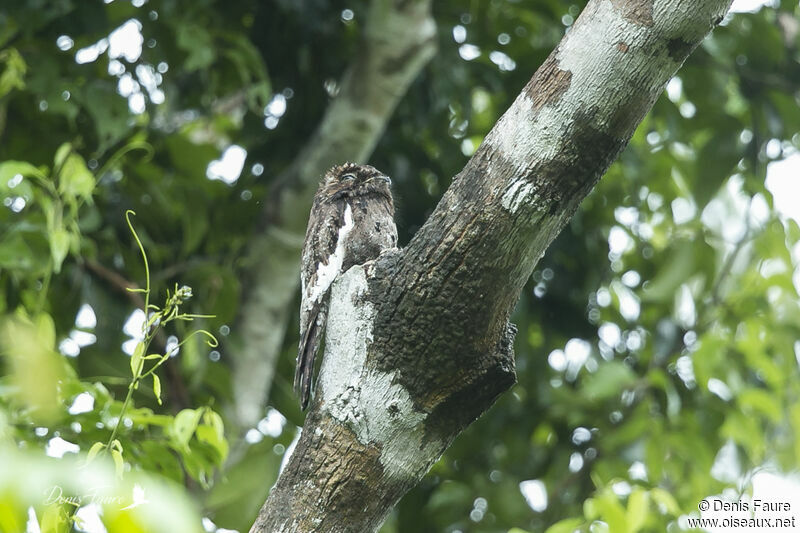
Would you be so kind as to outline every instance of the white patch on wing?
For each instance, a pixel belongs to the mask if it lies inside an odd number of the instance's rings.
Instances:
[[[345,251],[345,242],[348,235],[354,227],[351,205],[347,202],[344,214],[344,224],[339,228],[336,245],[334,252],[328,259],[326,265],[321,262],[317,265],[316,277],[313,285],[308,288],[307,295],[308,306],[310,309],[312,303],[318,303],[327,292],[335,279],[341,272]]]

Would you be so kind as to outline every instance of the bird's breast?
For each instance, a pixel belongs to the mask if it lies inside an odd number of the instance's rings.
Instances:
[[[353,208],[354,226],[352,231],[348,236],[345,270],[350,266],[364,263],[377,257],[382,250],[396,246],[397,233],[391,210],[387,202],[368,198],[354,202]]]

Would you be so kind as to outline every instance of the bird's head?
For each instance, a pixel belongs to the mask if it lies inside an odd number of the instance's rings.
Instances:
[[[371,195],[383,196],[391,199],[391,193],[390,189],[391,179],[375,168],[369,165],[358,165],[351,162],[331,168],[325,175],[322,186],[327,197],[332,198],[349,197]]]

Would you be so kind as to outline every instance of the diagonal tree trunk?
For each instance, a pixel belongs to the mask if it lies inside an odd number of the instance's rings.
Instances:
[[[397,104],[424,66],[434,56],[436,29],[431,13],[431,0],[372,0],[366,25],[363,45],[344,75],[339,93],[329,106],[316,132],[279,180],[279,185],[265,211],[262,231],[252,240],[242,266],[248,279],[235,336],[228,344],[233,357],[236,419],[241,427],[252,427],[263,415],[263,409],[273,378],[276,361],[282,345],[292,301],[299,285],[300,252],[311,202],[320,178],[329,167],[345,161],[364,162],[372,152]]]
[[[455,437],[514,383],[513,328],[506,322],[534,265],[626,143],[671,76],[729,8],[730,0],[590,0],[582,15],[502,117],[445,194],[437,208],[406,249],[388,252],[366,265],[353,267],[334,284],[319,389],[297,445],[250,532],[364,532],[376,530],[399,498],[422,478]]]

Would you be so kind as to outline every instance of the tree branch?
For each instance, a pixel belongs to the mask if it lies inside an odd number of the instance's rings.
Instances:
[[[363,45],[344,75],[338,96],[332,101],[316,132],[279,180],[280,186],[273,194],[264,214],[264,231],[253,240],[241,265],[249,278],[236,330],[238,335],[228,344],[233,356],[236,415],[241,427],[251,426],[263,416],[263,406],[269,391],[293,301],[299,282],[300,253],[312,199],[320,178],[329,167],[345,161],[364,162],[372,152],[397,104],[422,68],[435,54],[435,25],[430,13],[431,0],[373,0],[366,25]]]
[[[250,532],[300,531],[366,532],[376,530],[397,500],[425,474],[461,430],[481,414],[514,382],[512,344],[514,331],[506,322],[535,264],[612,161],[616,158],[671,76],[729,8],[730,0],[590,0],[581,16],[496,125],[445,194],[433,214],[405,250],[385,253],[374,262],[352,268],[333,284],[323,363],[315,398],[299,442]]]

